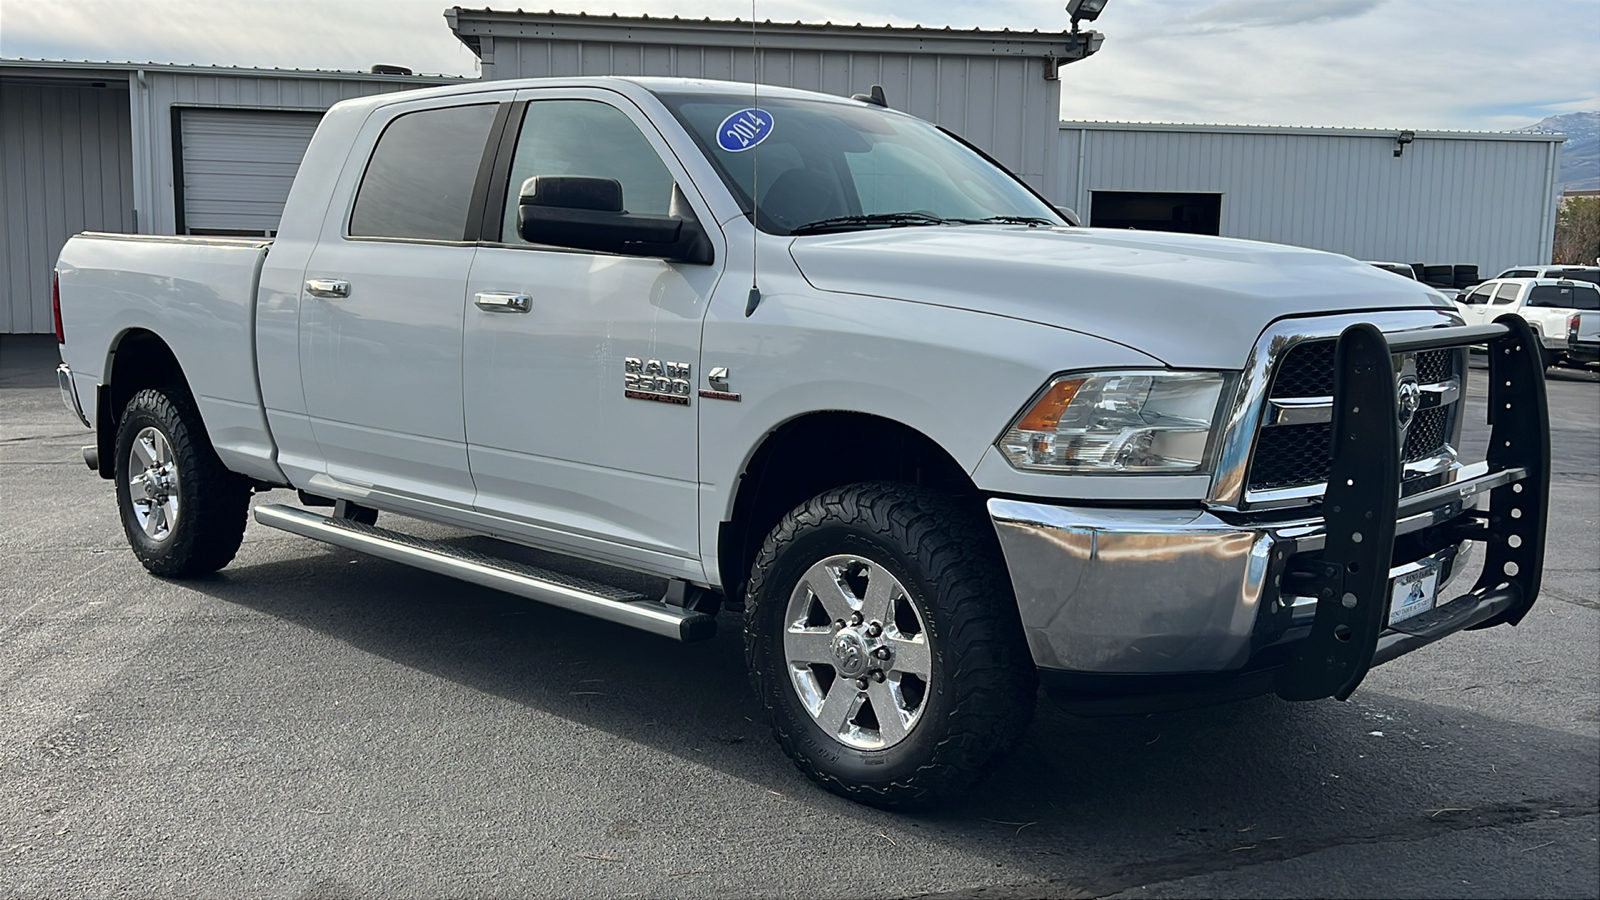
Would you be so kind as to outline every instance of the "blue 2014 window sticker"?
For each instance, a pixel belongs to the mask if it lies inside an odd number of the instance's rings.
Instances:
[[[774,122],[770,112],[757,108],[747,108],[736,112],[725,118],[718,128],[717,138],[720,149],[730,152],[740,152],[750,149],[763,141],[771,134]]]

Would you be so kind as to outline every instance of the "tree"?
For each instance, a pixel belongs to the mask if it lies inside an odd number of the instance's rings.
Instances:
[[[1555,230],[1552,263],[1594,265],[1600,262],[1600,197],[1571,197],[1559,208]]]

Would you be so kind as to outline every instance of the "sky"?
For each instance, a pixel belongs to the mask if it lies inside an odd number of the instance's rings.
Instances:
[[[1106,35],[1100,54],[1062,69],[1064,119],[1494,131],[1521,128],[1551,115],[1600,109],[1600,0],[1110,0],[1093,28]],[[377,62],[403,65],[420,72],[475,75],[476,57],[447,30],[442,0],[0,0],[0,57],[364,70]],[[755,0],[757,18],[783,21],[1066,30],[1065,0],[922,0],[912,3],[877,0]],[[553,3],[557,12],[749,19],[750,0],[595,0]]]

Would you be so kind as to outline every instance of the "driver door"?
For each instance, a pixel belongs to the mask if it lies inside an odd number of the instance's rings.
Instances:
[[[628,212],[667,215],[673,209],[675,184],[706,227],[713,221],[680,166],[645,115],[614,93],[591,89],[521,91],[506,130],[516,141],[493,186],[483,238],[468,279],[463,347],[467,450],[477,492],[475,507],[534,537],[584,556],[644,566],[672,576],[702,578],[698,521],[698,396],[701,325],[719,267],[530,244],[517,234],[516,210],[520,187],[529,176],[573,175],[616,179]],[[669,394],[629,389],[629,375],[687,382]]]

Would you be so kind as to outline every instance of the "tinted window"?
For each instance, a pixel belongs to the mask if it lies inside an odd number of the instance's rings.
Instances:
[[[356,197],[349,228],[349,235],[458,241],[463,240],[472,191],[495,110],[493,103],[414,112],[397,117],[383,132],[369,162]]]
[[[1538,274],[1534,270],[1528,269],[1513,269],[1502,273],[1498,278],[1511,278],[1534,277]]]
[[[1503,305],[1511,303],[1515,298],[1520,289],[1520,285],[1516,284],[1503,284],[1499,288],[1494,297],[1493,305]]]
[[[510,243],[524,243],[517,231],[517,202],[523,182],[530,177],[545,175],[587,176],[615,179],[622,187],[624,209],[635,214],[668,215],[675,181],[662,160],[633,122],[619,109],[595,100],[549,100],[529,103],[522,123],[512,167],[501,240]]]
[[[1557,275],[1551,276],[1567,280],[1580,281],[1600,285],[1600,269],[1575,269],[1561,272]]]
[[[1487,287],[1481,287],[1473,291],[1463,299],[1464,303],[1472,305],[1486,304],[1489,300],[1492,289],[1492,285]]]
[[[1600,291],[1587,285],[1539,285],[1532,289],[1527,305],[1533,307],[1591,310],[1600,309]]]

